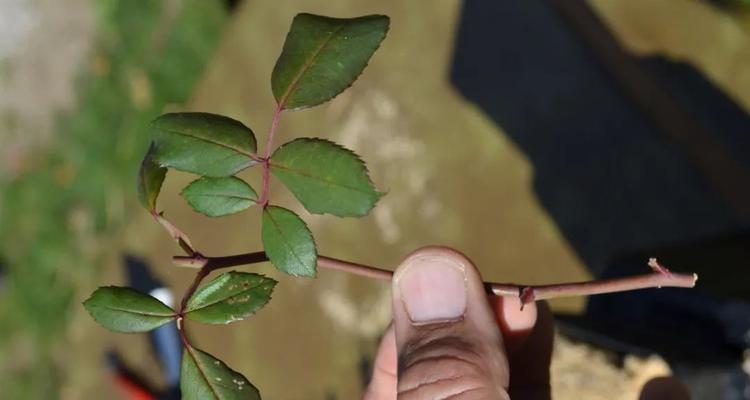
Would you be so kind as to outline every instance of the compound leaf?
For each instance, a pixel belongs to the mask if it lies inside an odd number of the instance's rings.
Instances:
[[[204,400],[208,399],[221,400],[261,400],[259,392],[242,374],[229,368],[225,363],[202,351],[191,346],[187,346],[184,350],[182,359],[180,385],[183,400]]]
[[[244,181],[236,177],[229,177],[217,178],[203,177],[194,181],[183,190],[181,194],[194,210],[211,217],[218,217],[236,213],[244,210],[253,205],[257,200],[257,195],[250,185]]]
[[[152,142],[142,162],[137,179],[137,187],[138,199],[143,206],[150,211],[155,212],[156,208],[156,202],[168,169],[160,166],[154,160],[155,144]]]
[[[252,131],[240,122],[230,118],[214,114],[189,112],[164,114],[151,123],[156,149],[153,158],[159,165],[210,177],[221,177],[230,176],[256,163],[250,156],[256,152],[256,140]]]
[[[277,282],[272,279],[256,274],[232,271],[221,275],[196,291],[187,304],[186,317],[196,321],[211,324],[226,324],[241,320],[253,314],[262,307],[270,300],[272,291]]]
[[[112,331],[125,333],[144,332],[149,331],[175,319],[175,313],[172,309],[153,297],[130,288],[109,286],[99,288],[83,303],[85,308],[99,324]]]
[[[371,210],[382,194],[375,189],[370,179],[365,165],[356,154],[332,142],[322,139],[300,138],[283,145],[275,151],[270,160],[271,172],[288,187],[309,212],[318,214],[329,213],[340,217],[363,216]]]
[[[262,240],[265,252],[272,264],[278,269],[290,275],[314,277],[316,272],[317,258],[317,253],[313,237],[303,220],[292,211],[278,206],[269,206],[264,209],[262,217]]]
[[[372,15],[348,19],[333,18],[303,13],[295,17],[285,41],[282,52],[274,68],[272,75],[272,91],[281,109],[299,109],[314,106],[329,100],[339,94],[354,82],[366,66],[369,60],[385,37],[389,27],[389,17],[381,15]]]

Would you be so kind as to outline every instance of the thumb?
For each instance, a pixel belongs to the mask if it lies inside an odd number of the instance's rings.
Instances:
[[[451,249],[438,247],[427,247],[412,253],[396,270],[393,281],[393,314],[398,360],[398,377],[397,390],[399,399],[432,399],[436,398],[467,399],[508,399],[507,390],[509,382],[508,362],[503,349],[502,338],[495,321],[495,316],[488,302],[481,278],[475,266],[463,255]]]

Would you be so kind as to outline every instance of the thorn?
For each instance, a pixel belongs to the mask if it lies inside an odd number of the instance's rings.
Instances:
[[[648,264],[655,272],[663,274],[669,274],[671,273],[667,268],[663,266],[659,263],[658,262],[656,258],[650,258],[648,262]]]
[[[535,297],[533,288],[526,286],[522,287],[519,287],[519,298],[521,302],[520,310],[523,311],[524,305],[531,303],[535,301]]]

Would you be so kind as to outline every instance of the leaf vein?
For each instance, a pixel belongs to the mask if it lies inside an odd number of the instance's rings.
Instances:
[[[215,399],[220,400],[219,394],[212,385],[210,380],[204,372],[197,358],[193,352],[194,349],[189,345],[185,346],[185,347],[189,355],[190,355],[203,379],[206,383],[206,384],[210,389]]]
[[[253,201],[257,200],[257,198],[247,197],[245,197],[241,195],[235,195],[220,193],[215,194],[193,193],[195,194],[191,194],[191,196],[200,197],[226,197],[234,199]]]
[[[280,235],[284,240],[282,241],[289,251],[294,257],[297,261],[299,265],[304,267],[305,265],[301,258],[288,243],[287,239],[284,235],[282,230],[273,217],[272,213],[268,213],[269,218]]]
[[[259,287],[263,283],[259,283],[254,286],[231,295],[225,298],[218,299],[212,302],[200,305],[195,308],[188,308],[187,313],[200,310],[226,301],[234,297],[239,296],[243,294]]]
[[[237,147],[224,143],[216,141],[213,141],[207,138],[199,136],[189,134],[186,132],[164,128],[160,128],[160,130],[173,134],[185,136],[211,144],[226,148],[237,152],[248,157],[252,160],[253,153],[249,152]],[[224,158],[228,158],[228,156]]]
[[[128,309],[106,305],[102,307],[104,307],[111,310],[146,316],[153,317],[173,317],[176,315],[173,313],[161,313],[141,311]]]
[[[303,76],[312,66],[315,60],[323,50],[330,42],[345,26],[345,24],[341,24],[326,37],[315,51],[305,62],[302,68],[294,78],[279,101],[279,105],[283,108],[288,98],[294,90]]]
[[[341,183],[305,172],[305,171],[286,166],[278,163],[270,162],[272,166],[278,169],[285,170],[302,176],[308,178],[328,184],[331,186],[336,186],[353,191],[368,195],[372,194],[370,191]],[[369,177],[368,180],[369,183]]]

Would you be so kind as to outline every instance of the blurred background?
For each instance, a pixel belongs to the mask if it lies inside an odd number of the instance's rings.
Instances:
[[[148,122],[163,112],[186,110],[220,113],[241,120],[263,138],[274,107],[269,77],[293,16],[299,12],[345,17],[376,13],[392,17],[390,35],[353,87],[322,107],[283,115],[278,142],[297,136],[328,137],[358,152],[368,163],[375,184],[388,193],[370,215],[359,220],[307,215],[279,185],[272,187],[279,202],[303,214],[315,234],[321,254],[392,269],[409,252],[423,245],[442,244],[462,250],[477,263],[487,281],[549,283],[642,273],[653,255],[675,270],[700,273],[697,290],[668,289],[550,302],[558,322],[552,384],[555,399],[635,399],[643,383],[656,376],[674,375],[684,380],[695,399],[750,399],[750,302],[750,3],[744,0],[525,0],[412,2],[164,0],[0,0],[0,399],[132,399],[117,384],[105,355],[115,350],[125,364],[158,390],[168,380],[146,335],[113,334],[96,325],[80,304],[99,285],[130,283],[122,257],[132,255],[150,266],[152,275],[180,294],[192,279],[192,271],[178,270],[169,259],[180,251],[137,203],[134,178],[149,141]],[[267,399],[352,399],[360,396],[379,337],[390,320],[388,285],[323,270],[316,280],[290,279],[265,266],[256,267],[280,281],[271,303],[253,318],[230,327],[194,326],[195,344],[247,375]],[[158,206],[209,256],[259,250],[259,218],[255,211],[213,220],[194,213],[177,194],[193,177],[170,171]],[[257,183],[252,170],[242,176]]]

